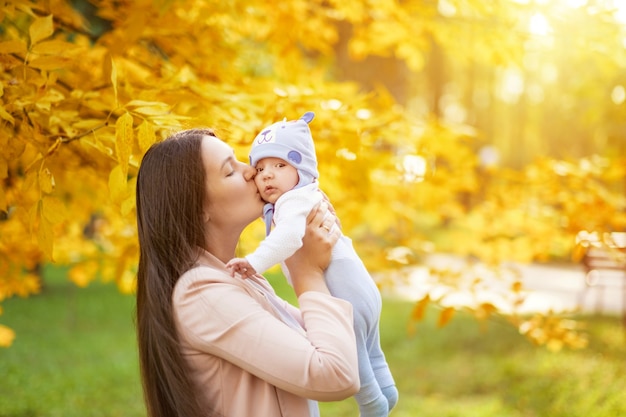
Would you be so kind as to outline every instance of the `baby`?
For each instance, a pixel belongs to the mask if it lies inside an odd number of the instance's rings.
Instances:
[[[259,133],[253,142],[250,154],[250,162],[257,170],[255,181],[261,196],[267,203],[264,208],[264,217],[267,237],[263,240],[257,250],[243,258],[232,259],[226,266],[233,272],[245,276],[261,273],[279,262],[289,282],[290,273],[283,261],[300,248],[306,225],[306,217],[313,207],[324,198],[318,187],[317,160],[312,136],[308,125],[314,117],[313,112],[307,112],[299,120],[274,123]],[[327,285],[332,295],[353,303],[354,323],[359,358],[360,390],[355,396],[362,417],[376,417],[387,416],[398,400],[398,392],[380,344],[379,321],[382,304],[378,289],[353,247],[350,239],[343,235],[333,249],[331,261],[325,273]]]

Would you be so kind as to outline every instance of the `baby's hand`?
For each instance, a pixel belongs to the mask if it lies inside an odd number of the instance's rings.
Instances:
[[[235,273],[239,273],[243,278],[247,278],[256,274],[255,270],[249,263],[245,258],[235,258],[226,263],[226,268],[230,270],[232,277]]]

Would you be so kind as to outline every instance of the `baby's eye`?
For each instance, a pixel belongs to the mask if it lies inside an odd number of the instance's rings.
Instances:
[[[256,168],[257,172],[258,174],[258,172],[262,172],[263,170],[263,168]]]

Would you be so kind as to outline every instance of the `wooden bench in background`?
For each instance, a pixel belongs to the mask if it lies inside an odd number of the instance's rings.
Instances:
[[[621,290],[622,294],[622,316],[623,324],[626,329],[626,233],[621,232],[603,233],[581,231],[577,237],[577,244],[581,246],[584,250],[584,254],[581,261],[585,272],[585,289],[582,294],[581,303],[591,288],[594,287],[606,288],[610,291]],[[599,294],[597,300],[599,309],[602,305],[602,294]]]

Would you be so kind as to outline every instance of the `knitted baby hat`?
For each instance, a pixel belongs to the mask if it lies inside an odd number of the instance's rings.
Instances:
[[[314,118],[314,112],[306,112],[300,119],[289,121],[285,120],[272,124],[261,131],[254,140],[249,156],[251,166],[255,167],[259,160],[268,157],[276,157],[284,160],[297,169],[299,176],[299,181],[296,188],[312,183],[319,177],[316,154],[311,132],[308,125]]]

